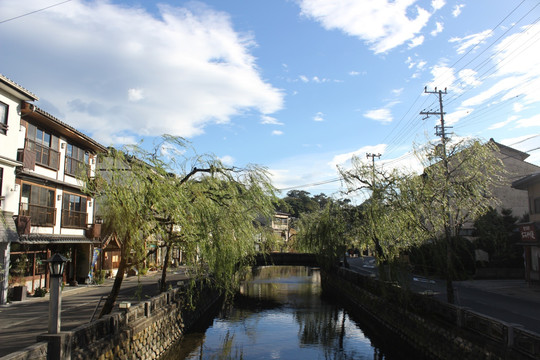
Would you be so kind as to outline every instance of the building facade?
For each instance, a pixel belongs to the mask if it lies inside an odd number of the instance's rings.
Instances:
[[[12,217],[10,228],[16,228],[17,236],[5,242],[9,248],[9,264],[3,273],[9,272],[8,281],[9,286],[25,286],[31,294],[38,287],[48,287],[48,274],[44,261],[57,251],[71,260],[66,266],[65,281],[71,284],[86,280],[92,266],[94,245],[98,245],[94,215],[94,199],[83,192],[84,184],[80,179],[94,174],[97,154],[108,150],[92,139],[29,102],[38,98],[21,95],[15,104],[16,97],[8,105],[17,111],[9,110],[8,129],[9,142],[2,142],[1,150],[6,153],[11,165],[8,170],[2,165],[2,192],[10,195],[2,197],[2,210]]]
[[[521,191],[526,197],[525,205],[528,205],[529,213],[529,222],[518,224],[521,240],[519,244],[523,246],[524,252],[525,274],[527,282],[540,283],[540,191],[540,172],[538,172],[524,177],[513,182],[512,187],[518,191]]]
[[[17,159],[17,151],[20,145],[20,125],[21,107],[24,102],[38,100],[37,96],[0,74],[0,218],[0,304],[6,304],[8,294],[11,243],[18,239],[13,216],[18,212],[19,200],[18,189],[16,185],[16,169],[23,165]]]

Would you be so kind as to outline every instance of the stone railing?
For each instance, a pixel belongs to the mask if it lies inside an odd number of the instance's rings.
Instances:
[[[521,325],[507,323],[478,313],[467,308],[441,302],[431,297],[411,292],[395,285],[364,276],[348,269],[341,268],[334,274],[326,274],[327,280],[323,275],[323,290],[326,286],[330,293],[343,295],[352,306],[366,313],[379,323],[434,359],[472,358],[477,359],[540,359],[540,334],[525,330]]]

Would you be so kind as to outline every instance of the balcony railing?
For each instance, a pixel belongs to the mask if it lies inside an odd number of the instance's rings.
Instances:
[[[36,157],[36,163],[53,169],[58,171],[59,167],[60,152],[52,148],[39,144],[32,140],[26,138],[26,146],[25,148],[30,150],[35,151]]]
[[[86,229],[87,225],[87,213],[85,212],[78,211],[62,210],[62,227],[70,228],[82,228]]]
[[[55,224],[56,209],[54,207],[50,207],[32,204],[21,204],[20,215],[27,216],[31,217],[31,222],[33,226],[54,226]]]
[[[79,176],[85,174],[85,172],[88,177],[90,173],[90,166],[79,160],[68,156],[66,156],[65,161],[65,173],[69,175],[75,176]]]

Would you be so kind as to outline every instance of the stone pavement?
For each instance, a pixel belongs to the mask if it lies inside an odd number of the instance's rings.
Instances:
[[[0,358],[36,343],[37,336],[47,333],[48,325],[48,316],[49,294],[44,297],[27,297],[25,301],[13,302],[7,305],[0,306]],[[114,279],[107,279],[103,285],[93,285],[65,286],[62,293],[61,331],[69,331],[88,322],[97,317],[100,308],[113,285]],[[161,276],[161,272],[149,272],[146,276],[136,276],[124,278],[121,290],[116,303],[118,304],[122,301],[128,301],[134,304],[159,294],[158,287],[158,280]],[[168,272],[167,280],[168,286],[174,286],[178,281],[187,279],[184,269]]]

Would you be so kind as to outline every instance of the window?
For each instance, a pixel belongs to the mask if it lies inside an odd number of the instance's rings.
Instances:
[[[7,104],[0,102],[0,134],[6,135],[7,134],[8,124],[8,112],[9,108]]]
[[[4,169],[0,167],[0,204],[2,199],[3,199],[2,195],[3,181],[3,171]]]
[[[71,175],[75,176],[80,175],[82,171],[87,171],[89,167],[89,154],[80,148],[76,146],[71,144],[67,144],[66,154],[65,169],[65,173]]]
[[[27,148],[36,152],[36,163],[58,170],[59,166],[59,139],[58,137],[31,124],[28,124],[27,137]]]
[[[20,215],[30,216],[32,225],[43,226],[54,226],[55,222],[55,190],[37,185],[23,184],[22,189],[20,207]]]
[[[540,214],[540,198],[535,198],[534,201],[534,209],[533,207],[534,211],[533,214]]]
[[[64,192],[63,198],[62,217],[62,227],[67,227],[86,228],[87,216],[87,204],[86,197],[76,195],[67,193]]]

